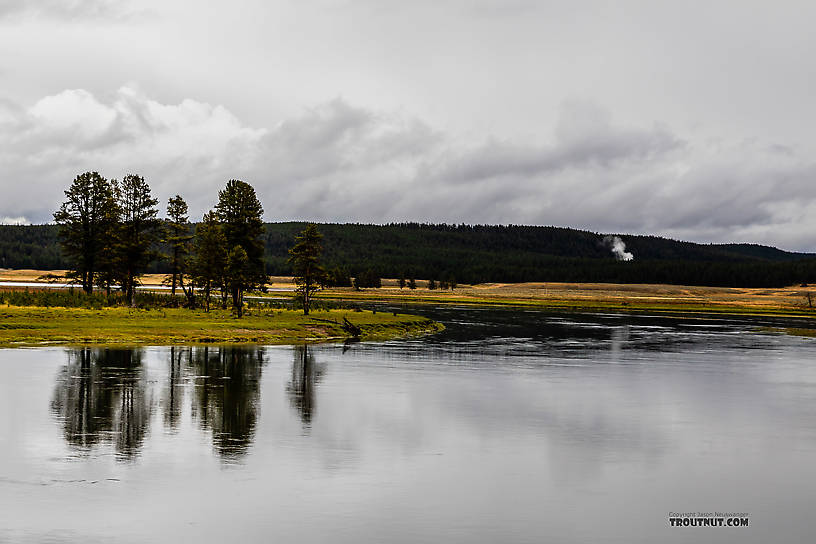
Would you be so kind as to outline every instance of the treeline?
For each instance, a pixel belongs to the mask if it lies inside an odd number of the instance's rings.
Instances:
[[[771,247],[751,244],[697,244],[650,236],[621,236],[635,260],[627,262],[616,261],[602,234],[566,228],[525,226],[437,225],[407,223],[386,225],[342,224],[319,224],[324,246],[323,261],[330,277],[349,282],[358,277],[362,288],[382,277],[431,280],[464,283],[546,281],[636,283],[658,283],[744,287],[771,287],[816,282],[816,261],[814,255],[786,252]],[[37,226],[0,226],[0,262],[9,268],[63,269],[69,266],[59,249],[56,225]],[[266,272],[271,275],[291,275],[293,270],[288,258],[296,235],[306,227],[306,223],[266,223],[263,236]],[[145,271],[170,273],[172,263],[166,259],[151,261]],[[170,250],[166,241],[160,248],[167,255]],[[196,226],[191,224],[189,228],[192,234]]]
[[[67,268],[67,260],[63,257],[59,242],[59,233],[57,225],[0,225],[0,268],[47,270],[59,270]]]
[[[617,283],[653,283],[745,287],[774,287],[816,281],[816,256],[782,251],[775,248],[751,244],[707,245],[683,242],[652,236],[624,236],[628,251],[634,252],[635,260],[626,262],[616,260],[602,234],[557,227],[464,225],[435,225],[406,223],[379,226],[358,224],[323,224],[319,226],[325,241],[324,259],[329,270],[341,270],[354,277],[419,278],[454,283],[520,282],[543,281]],[[267,269],[271,275],[290,275],[290,269],[284,256],[294,234],[304,227],[304,222],[266,224]]]

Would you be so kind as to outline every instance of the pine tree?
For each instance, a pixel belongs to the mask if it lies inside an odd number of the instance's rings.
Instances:
[[[122,287],[130,304],[135,306],[135,289],[139,276],[150,262],[159,255],[155,248],[161,237],[161,223],[158,217],[158,200],[151,195],[150,187],[141,176],[131,174],[125,176],[120,184],[114,184],[121,217],[116,240],[116,259],[122,282]]]
[[[220,192],[216,212],[221,223],[228,247],[234,250],[235,246],[241,246],[247,256],[246,270],[244,276],[244,281],[232,284],[230,292],[235,310],[239,310],[244,290],[263,287],[266,282],[264,262],[264,242],[263,238],[264,228],[262,220],[263,209],[252,186],[240,180],[230,180]]]
[[[417,288],[417,286],[415,278],[414,279],[413,277],[408,280],[408,284],[407,284],[409,289],[413,290]]]
[[[236,245],[227,254],[225,274],[225,283],[231,293],[238,293],[238,298],[233,300],[233,308],[239,318],[243,316],[243,299],[245,291],[251,283],[251,270],[249,260],[247,253],[241,245]]]
[[[113,226],[111,222],[112,218],[113,195],[110,182],[96,172],[87,172],[77,176],[65,192],[66,200],[54,215],[54,220],[60,227],[60,237],[63,253],[71,263],[72,269],[70,275],[82,282],[83,291],[90,293],[94,290],[95,276],[99,268],[103,246],[109,240]]]
[[[100,240],[101,244],[95,282],[98,287],[105,289],[107,296],[111,294],[112,286],[117,283],[123,286],[118,253],[118,239],[121,220],[121,210],[115,197],[116,189],[116,180],[111,180],[111,196],[107,205],[104,219],[105,231]]]
[[[297,286],[296,290],[303,305],[304,315],[308,315],[313,294],[326,282],[326,273],[320,263],[323,248],[321,242],[323,237],[314,224],[310,224],[296,237],[294,247],[289,250],[289,262],[292,266],[294,274],[294,279]]]
[[[188,212],[188,205],[179,194],[169,199],[167,209],[166,241],[170,247],[171,273],[171,294],[175,295],[177,286],[180,282],[184,290],[183,281],[186,258],[189,252],[189,244],[191,239]]]
[[[435,290],[436,288],[436,283],[434,279],[430,279],[428,283],[428,289],[431,290]]]
[[[399,280],[399,288],[402,289],[406,286],[406,282],[405,275],[403,274],[401,274]]]
[[[215,212],[209,212],[204,215],[202,222],[197,225],[194,244],[195,254],[192,264],[192,273],[195,283],[203,288],[205,309],[208,312],[210,308],[210,297],[213,289],[224,286],[224,277],[227,264],[227,255],[226,250],[227,242],[217,216]]]

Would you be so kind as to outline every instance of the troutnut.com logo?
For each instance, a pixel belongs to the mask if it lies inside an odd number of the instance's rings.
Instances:
[[[669,512],[668,521],[671,527],[749,527],[749,514],[745,513],[725,512],[727,513],[715,512],[689,512],[683,513],[673,512]]]

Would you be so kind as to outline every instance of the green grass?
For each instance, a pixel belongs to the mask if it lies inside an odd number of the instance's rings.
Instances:
[[[435,332],[444,329],[442,325],[423,317],[409,315],[367,311],[335,310],[316,311],[305,317],[301,312],[281,309],[267,310],[255,310],[238,320],[227,310],[199,311],[175,308],[151,310],[116,307],[96,309],[49,307],[24,307],[9,306],[0,308],[0,347],[21,347],[51,344],[79,345],[87,344],[152,345],[214,343],[224,344],[231,343],[286,344],[310,342],[341,341],[351,336],[342,327],[344,317],[362,330],[361,340],[383,340]]]

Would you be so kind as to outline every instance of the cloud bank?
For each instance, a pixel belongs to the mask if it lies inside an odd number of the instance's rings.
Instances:
[[[27,107],[0,101],[0,167],[4,197],[0,203],[0,217],[46,222],[62,200],[62,192],[77,173],[92,169],[117,179],[130,171],[144,175],[162,201],[177,193],[186,197],[196,218],[214,204],[218,189],[230,178],[241,178],[255,185],[269,220],[309,220],[355,222],[414,221],[564,225],[606,232],[652,233],[700,241],[754,241],[799,250],[816,250],[813,234],[816,226],[816,165],[790,148],[759,141],[691,141],[664,125],[632,126],[617,122],[608,111],[592,103],[569,101],[563,104],[548,137],[535,142],[493,137],[478,142],[451,134],[405,114],[360,108],[340,98],[319,104],[273,126],[256,128],[221,106],[189,99],[173,104],[159,103],[133,87],[124,87],[109,96],[97,96],[83,89],[72,89],[41,98]]]

